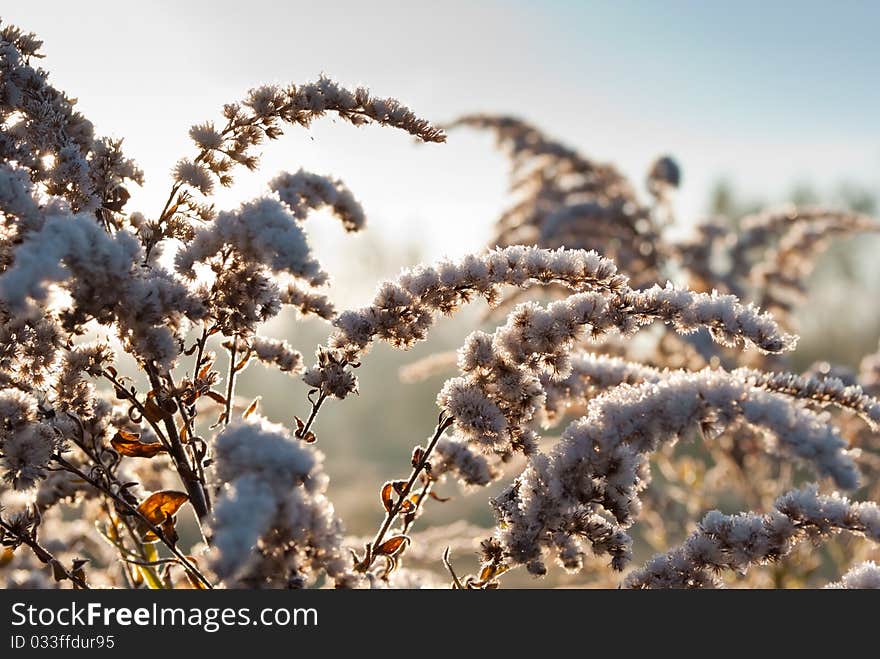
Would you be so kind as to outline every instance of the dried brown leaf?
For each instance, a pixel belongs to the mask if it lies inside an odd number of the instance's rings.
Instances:
[[[207,396],[219,404],[225,406],[227,401],[225,397],[221,394],[214,391],[210,390],[206,392]]]
[[[152,458],[166,451],[165,447],[158,443],[152,443],[148,444],[138,441],[139,434],[120,431],[119,430],[111,440],[111,446],[120,454],[129,457],[135,457]]]
[[[208,360],[202,367],[199,371],[197,375],[197,379],[201,380],[206,378],[210,371],[214,363],[213,360]]]
[[[257,410],[262,397],[258,395],[249,405],[246,409],[243,414],[243,418],[246,419]]]
[[[413,450],[411,458],[411,464],[413,468],[416,468],[421,462],[424,456],[424,449],[420,446],[416,446]]]
[[[391,512],[394,504],[392,495],[393,489],[393,482],[386,482],[381,489],[380,493],[380,497],[384,507],[387,512]]]
[[[384,542],[377,548],[373,551],[377,555],[386,555],[391,556],[400,551],[404,545],[410,542],[410,537],[403,535],[397,535],[390,538]]]
[[[161,527],[167,539],[173,543],[176,539],[173,522],[173,517],[179,509],[188,499],[187,494],[177,491],[166,490],[153,493],[137,507],[138,512],[153,525]],[[154,542],[158,539],[154,533],[148,530],[144,535],[145,542]]]

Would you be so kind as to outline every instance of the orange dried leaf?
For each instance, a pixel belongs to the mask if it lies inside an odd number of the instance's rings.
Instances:
[[[206,378],[211,369],[213,365],[213,360],[208,360],[205,364],[198,372],[197,379],[201,380]]]
[[[433,492],[430,492],[429,495],[431,498],[441,503],[444,503],[449,501],[453,498],[451,497],[441,497]]]
[[[485,584],[486,582],[497,578],[509,570],[509,566],[503,563],[498,564],[490,564],[483,567],[480,573],[478,581]]]
[[[383,486],[380,493],[380,497],[384,507],[387,512],[390,512],[393,508],[393,499],[392,495],[393,489],[393,482],[386,482]]]
[[[243,414],[243,418],[247,418],[256,411],[258,407],[261,400],[261,396],[257,396],[250,404],[244,412]]]
[[[138,512],[155,526],[161,527],[165,539],[172,545],[176,544],[177,538],[173,517],[179,509],[188,499],[187,495],[181,492],[173,491],[160,491],[151,495],[137,507]],[[150,543],[158,541],[158,537],[148,526],[141,529],[144,543]]]
[[[410,537],[403,535],[398,535],[392,537],[381,544],[375,551],[375,555],[386,555],[390,556],[400,551],[404,545],[410,542]]]
[[[159,443],[144,444],[138,441],[139,435],[122,431],[118,431],[115,436],[111,439],[111,445],[119,454],[130,457],[135,457],[152,458],[162,453],[167,449]]]
[[[182,492],[166,490],[156,492],[151,495],[140,504],[136,510],[152,523],[158,526],[164,523],[167,518],[175,515],[181,506],[188,500],[188,496]]]
[[[225,397],[221,394],[217,392],[213,391],[209,391],[204,394],[213,400],[218,403],[225,406],[227,401]]]
[[[244,369],[248,364],[250,360],[251,356],[251,352],[249,350],[246,355],[236,364],[234,368],[234,372],[238,372]]]

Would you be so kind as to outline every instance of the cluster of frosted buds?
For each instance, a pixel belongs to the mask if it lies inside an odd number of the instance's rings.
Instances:
[[[328,480],[321,470],[322,455],[294,438],[282,427],[252,414],[248,419],[234,421],[215,438],[214,447],[216,459],[215,473],[218,495],[211,525],[211,568],[229,586],[260,588],[300,587],[312,582],[323,572],[340,584],[347,584],[350,578],[342,546],[342,528],[325,493]]]
[[[302,223],[311,211],[327,206],[339,217],[348,231],[359,231],[365,224],[364,212],[351,193],[339,181],[300,170],[295,174],[282,173],[270,183],[281,199],[267,197],[246,203],[235,211],[219,213],[213,221],[193,231],[185,247],[176,254],[177,270],[189,279],[196,276],[196,263],[207,263],[214,272],[214,281],[204,293],[209,305],[211,318],[224,333],[246,336],[254,332],[258,324],[276,315],[283,305],[293,306],[303,314],[313,314],[330,320],[336,312],[324,294],[314,289],[329,279],[313,255]]]
[[[355,125],[374,123],[403,130],[425,142],[444,142],[446,135],[393,98],[374,98],[366,88],[349,91],[325,76],[303,85],[265,86],[251,90],[243,102],[224,105],[225,125],[219,129],[211,121],[193,126],[189,133],[198,150],[197,156],[180,160],[174,171],[174,189],[160,217],[151,225],[146,242],[168,236],[187,240],[192,231],[192,221],[211,220],[215,215],[214,207],[199,201],[197,196],[211,195],[216,183],[227,187],[233,183],[232,170],[239,165],[254,170],[260,162],[255,148],[266,140],[281,137],[283,124],[307,127],[317,118],[330,112]],[[301,172],[293,175],[283,175],[273,182],[273,187],[299,218],[299,208],[330,206],[341,219],[348,230],[355,230],[363,226],[363,214],[351,194],[336,180]]]
[[[450,124],[450,128],[465,126],[494,132],[499,146],[509,155],[513,166],[510,188],[514,198],[513,204],[500,218],[493,244],[504,245],[519,244],[594,249],[614,260],[623,271],[631,275],[636,286],[660,280],[659,266],[663,251],[659,230],[649,208],[641,204],[631,183],[612,165],[591,160],[544,134],[537,128],[517,118],[504,116],[472,115],[462,117]],[[653,164],[649,178],[652,194],[666,193],[678,185],[681,175],[677,164],[670,157],[662,157]]]
[[[787,373],[765,372],[745,368],[733,371],[732,375],[743,378],[750,385],[767,390],[786,394],[795,398],[819,405],[832,405],[851,411],[864,420],[873,431],[880,426],[880,401],[864,392],[863,387],[853,384],[845,384],[841,379],[831,376],[821,377],[801,376]]]
[[[0,309],[0,388],[11,386],[27,391],[42,387],[51,377],[58,359],[58,355],[66,338],[64,333],[53,318],[40,317],[35,315],[15,315],[9,316]]]
[[[251,342],[251,349],[255,357],[261,362],[274,366],[284,373],[297,374],[304,370],[302,354],[296,350],[286,341],[259,336],[255,336]]]
[[[592,252],[565,249],[549,250],[531,247],[513,246],[464,257],[458,261],[444,261],[436,266],[423,266],[403,271],[396,281],[382,283],[372,305],[361,309],[345,311],[335,320],[335,330],[329,341],[329,347],[338,361],[324,360],[333,368],[341,362],[356,363],[377,339],[404,350],[425,339],[438,314],[451,314],[475,297],[483,297],[490,303],[497,302],[504,286],[528,287],[534,285],[561,284],[573,290],[593,290],[614,291],[626,288],[626,279],[618,274],[613,263]],[[316,382],[319,377],[316,373],[311,379]]]
[[[0,302],[0,388],[13,387],[30,392],[43,389],[53,379],[61,351],[69,336],[60,325],[57,311],[28,305],[28,290],[35,293],[40,300],[46,300],[46,289],[38,284],[44,268],[49,271],[57,270],[60,264],[52,262],[52,254],[41,254],[35,242],[49,217],[56,218],[59,223],[69,216],[69,204],[57,198],[42,196],[31,182],[28,171],[2,163],[0,167],[0,276],[11,269],[24,245],[24,266],[19,272],[21,278],[4,291],[3,296],[8,295],[13,304]],[[65,313],[70,328],[72,314],[69,308]]]
[[[303,316],[313,315],[326,320],[333,320],[336,316],[336,310],[331,301],[322,293],[301,286],[294,282],[289,282],[285,285],[280,287],[280,302],[295,309]]]
[[[546,400],[542,411],[544,424],[550,425],[559,419],[570,406],[582,404],[613,387],[623,384],[633,385],[645,382],[658,382],[670,373],[668,369],[660,369],[614,356],[580,352],[570,357],[571,371],[567,377],[559,379],[550,374],[542,374],[541,381],[546,393]],[[769,391],[785,394],[808,404],[822,407],[832,405],[860,416],[871,429],[875,429],[880,421],[880,403],[860,386],[830,374],[800,375],[782,372],[765,372],[747,368],[731,370],[731,376],[740,378],[749,385]]]
[[[282,173],[270,182],[270,187],[291,210],[296,218],[305,220],[311,210],[319,210],[325,207],[329,208],[333,214],[341,220],[346,231],[353,232],[364,228],[366,219],[363,209],[350,190],[338,179],[311,173],[301,169],[294,174]]]
[[[880,508],[873,502],[852,502],[838,495],[822,496],[814,485],[785,494],[776,501],[774,510],[767,514],[746,513],[735,515],[726,515],[718,511],[709,512],[681,546],[665,554],[654,557],[644,567],[629,574],[623,585],[630,588],[693,588],[716,587],[722,585],[716,575],[720,570],[729,569],[744,573],[752,566],[780,560],[791,552],[798,543],[808,539],[815,541],[828,535],[845,531],[865,537],[876,542],[880,541]],[[857,583],[863,575],[859,571],[848,584],[849,576],[843,578],[844,587],[866,587]],[[863,569],[864,575],[877,586],[880,582],[877,578],[876,567]]]
[[[27,169],[0,161],[0,230],[0,267],[6,268],[12,263],[14,250],[28,233],[39,230],[43,225],[46,216],[66,212],[69,207],[68,203],[58,198],[42,198],[30,180],[30,175]]]
[[[188,320],[201,320],[206,312],[201,300],[171,274],[159,267],[142,268],[143,253],[140,244],[130,233],[123,231],[107,234],[92,216],[60,214],[47,217],[41,229],[32,233],[16,248],[14,263],[0,275],[0,303],[15,314],[28,317],[42,316],[49,301],[50,283],[62,284],[75,303],[58,311],[60,322],[68,333],[74,333],[92,318],[105,325],[115,324],[121,340],[136,357],[144,361],[154,361],[163,368],[170,368],[179,353],[179,343],[188,327]]]
[[[52,457],[62,447],[63,441],[60,432],[44,418],[36,398],[12,388],[0,391],[0,419],[4,420],[0,428],[0,475],[3,481],[17,490],[29,490],[45,477]]]
[[[854,567],[841,577],[840,581],[828,584],[825,588],[840,589],[880,589],[880,568],[872,561],[867,561]]]
[[[30,179],[43,185],[49,194],[65,198],[75,210],[96,215],[108,227],[117,225],[118,216],[130,195],[125,186],[129,181],[141,184],[143,176],[132,161],[125,158],[121,151],[121,141],[95,137],[92,123],[74,109],[75,101],[49,84],[47,72],[30,64],[33,59],[41,57],[39,50],[42,44],[33,34],[24,33],[12,25],[0,25],[0,160],[5,163],[14,162],[30,172]]]
[[[781,333],[771,318],[750,307],[744,307],[730,296],[712,296],[678,289],[654,287],[645,291],[622,290],[612,294],[595,292],[579,293],[552,303],[543,309],[535,303],[525,303],[517,306],[508,318],[507,323],[491,335],[481,332],[472,333],[459,354],[459,366],[464,375],[448,381],[438,397],[438,404],[455,419],[455,432],[469,442],[505,457],[514,452],[532,453],[538,437],[529,425],[536,413],[545,405],[546,392],[539,377],[566,378],[572,373],[570,358],[571,348],[588,334],[594,339],[613,330],[627,336],[641,326],[657,321],[668,323],[684,334],[705,326],[722,343],[749,342],[768,352],[778,352],[791,346],[791,338]]]
[[[54,389],[57,410],[72,413],[81,419],[89,419],[95,415],[95,406],[101,404],[100,398],[96,398],[96,389],[88,378],[100,376],[104,368],[113,362],[113,351],[107,343],[98,342],[76,346],[65,353],[55,380]]]
[[[316,363],[307,369],[302,380],[311,387],[318,390],[322,395],[344,400],[349,395],[358,391],[358,379],[349,369],[354,365],[346,359],[341,351],[319,346],[316,351]]]
[[[176,264],[179,271],[186,275],[194,275],[194,264],[216,256],[225,250],[231,250],[244,261],[262,264],[275,273],[284,273],[303,280],[314,286],[324,284],[328,278],[314,258],[301,225],[287,208],[276,200],[265,198],[243,204],[237,211],[221,212],[216,219],[196,232],[191,242],[176,255]]]
[[[445,436],[440,439],[435,447],[432,457],[432,477],[439,478],[450,476],[456,478],[462,485],[479,487],[488,485],[499,478],[502,474],[495,461],[473,448],[463,437],[451,437]]]
[[[649,481],[647,457],[662,445],[699,433],[708,438],[717,437],[736,421],[761,431],[768,441],[768,448],[781,451],[811,464],[820,475],[831,477],[839,487],[854,488],[858,481],[856,467],[839,432],[822,415],[794,404],[789,396],[754,387],[736,375],[707,369],[698,373],[672,372],[658,381],[633,386],[621,385],[590,401],[586,415],[570,425],[550,455],[536,455],[514,484],[493,501],[499,523],[499,537],[511,562],[526,564],[532,573],[544,573],[543,550],[550,549],[562,550],[564,564],[572,570],[578,566],[571,543],[579,547],[582,538],[607,550],[608,539],[632,524],[641,508],[638,493]],[[612,554],[612,565],[620,570],[629,558],[628,546],[616,541],[617,551]],[[576,523],[577,533],[562,545],[559,533],[565,534]],[[581,523],[585,518],[596,524],[596,534]]]
[[[243,204],[238,210],[221,212],[214,221],[195,231],[192,241],[176,254],[176,265],[179,272],[190,279],[196,276],[196,263],[207,262],[214,273],[214,280],[204,294],[208,302],[210,316],[225,334],[247,335],[256,331],[256,325],[277,315],[283,304],[289,304],[304,313],[312,313],[326,317],[333,314],[333,308],[324,295],[312,289],[327,282],[327,277],[314,256],[301,223],[285,204],[268,197]]]
[[[620,357],[583,352],[569,356],[570,372],[566,377],[561,378],[550,373],[541,374],[541,383],[545,393],[545,401],[541,412],[543,425],[549,426],[561,419],[570,407],[581,405],[610,388],[623,384],[635,384],[658,381],[664,372],[646,365],[629,361]]]

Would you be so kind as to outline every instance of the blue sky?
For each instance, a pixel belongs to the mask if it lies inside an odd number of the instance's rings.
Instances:
[[[880,63],[880,2],[677,2],[547,2],[547,50],[567,64],[560,74],[596,88],[611,90],[615,97],[650,104],[658,115],[667,114],[671,123],[686,122],[698,131],[711,130],[735,131],[752,136],[802,137],[805,131],[847,139],[865,133],[876,139],[880,112],[880,87],[877,74]]]
[[[162,205],[174,161],[190,152],[186,134],[191,124],[219,116],[219,107],[262,82],[309,81],[324,71],[344,84],[368,84],[378,95],[396,95],[424,117],[441,122],[474,110],[520,114],[594,158],[613,161],[639,182],[654,156],[668,152],[680,159],[685,179],[676,204],[684,224],[703,213],[709,189],[721,177],[729,178],[747,196],[780,200],[795,183],[808,181],[827,191],[845,179],[880,188],[880,90],[878,86],[880,2],[462,2],[310,2],[236,1],[142,2],[97,0],[76,4],[64,1],[7,3],[2,17],[37,33],[45,40],[46,62],[56,84],[71,93],[102,133],[126,137],[127,150],[147,170],[147,185],[133,196],[133,208],[149,213]],[[386,242],[401,245],[418,240],[426,257],[468,252],[482,245],[505,201],[506,163],[494,152],[489,137],[467,132],[452,133],[448,145],[416,146],[405,136],[381,129],[359,130],[325,120],[307,133],[299,129],[266,149],[262,173],[242,175],[236,188],[220,196],[221,207],[264,192],[266,181],[282,169],[306,168],[342,177],[362,201],[371,222],[370,235],[354,239],[352,253]],[[315,241],[328,259],[349,259],[339,227],[323,221],[314,223]]]

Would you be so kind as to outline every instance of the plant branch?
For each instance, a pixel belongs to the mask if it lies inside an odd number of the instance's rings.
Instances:
[[[33,537],[26,533],[21,533],[13,527],[0,518],[0,527],[19,541],[29,547],[37,558],[43,563],[52,567],[54,571],[59,571],[68,579],[78,587],[87,590],[91,589],[84,579],[72,573],[50,552],[46,549]]]
[[[365,572],[373,563],[377,555],[375,549],[381,546],[387,532],[401,511],[403,504],[408,498],[416,481],[426,466],[433,451],[442,435],[452,424],[455,419],[442,413],[428,446],[421,458],[413,468],[411,475],[400,493],[396,503],[386,512],[386,516],[368,550],[367,555],[361,569]]]
[[[313,402],[310,397],[311,408],[310,413],[303,427],[295,432],[295,436],[302,438],[307,437],[318,413],[325,400],[328,398],[328,394],[321,392],[317,400]]]
[[[168,415],[163,418],[163,424],[167,432],[169,452],[174,460],[176,469],[186,490],[192,506],[196,513],[199,523],[210,513],[204,486],[191,464],[178,434],[177,428],[172,415]],[[146,370],[153,388],[157,395],[163,390],[155,367],[148,364]]]
[[[237,344],[237,338],[233,336],[229,350],[230,354],[230,359],[228,375],[227,392],[225,402],[224,421],[224,425],[228,426],[231,414],[232,399],[234,392],[234,383],[236,370]]]
[[[426,498],[429,494],[434,481],[429,476],[425,481],[416,501],[412,514],[405,522],[402,532],[405,536],[406,535],[416,520],[416,516]]]

